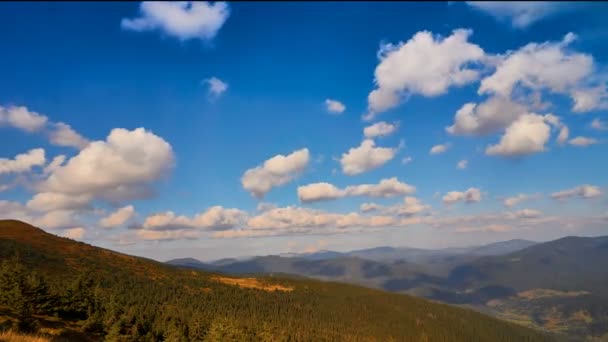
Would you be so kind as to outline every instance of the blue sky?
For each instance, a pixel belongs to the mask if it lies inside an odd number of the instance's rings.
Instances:
[[[545,240],[567,235],[606,234],[608,168],[605,164],[608,98],[608,26],[603,23],[608,7],[600,3],[335,3],[200,3],[191,5],[116,3],[4,3],[0,5],[0,38],[3,43],[0,68],[0,217],[23,219],[56,234],[131,253],[161,259],[190,256],[207,260],[231,256],[333,249],[344,250],[384,245],[435,247],[470,245],[513,238]],[[519,195],[524,200],[506,205],[503,200]],[[446,145],[442,153],[429,152],[437,145]]]

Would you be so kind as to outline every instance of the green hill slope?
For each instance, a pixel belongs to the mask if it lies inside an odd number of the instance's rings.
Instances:
[[[235,278],[204,272],[179,269],[157,262],[114,252],[52,235],[22,222],[5,220],[0,222],[0,258],[3,262],[0,271],[0,316],[6,321],[38,320],[45,329],[48,322],[61,324],[94,340],[131,341],[326,341],[331,340],[364,341],[541,341],[550,339],[541,333],[501,321],[475,312],[402,295],[337,283],[275,277]],[[9,323],[3,322],[0,327],[8,327]]]

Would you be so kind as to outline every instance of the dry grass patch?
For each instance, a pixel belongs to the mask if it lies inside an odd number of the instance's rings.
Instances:
[[[34,335],[26,335],[11,331],[0,332],[0,341],[3,342],[50,342],[51,340],[45,337]]]
[[[516,296],[530,300],[542,298],[553,297],[574,297],[578,296],[587,295],[591,292],[583,291],[567,291],[567,292],[549,289],[534,289],[526,291],[520,292]]]
[[[278,284],[266,284],[261,282],[255,278],[239,278],[217,277],[212,277],[211,279],[225,284],[239,286],[239,287],[257,289],[267,291],[281,291],[288,292],[293,291],[293,287],[290,287]]]

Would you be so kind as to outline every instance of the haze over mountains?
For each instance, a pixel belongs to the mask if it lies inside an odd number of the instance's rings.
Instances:
[[[539,243],[523,240],[513,240],[466,248],[453,248],[438,250],[428,250],[408,248],[379,247],[343,253],[328,251],[297,255],[256,257],[245,260],[223,260],[219,262],[205,263],[192,259],[170,260],[169,264],[236,274],[275,273],[293,274],[320,279],[347,282],[394,292],[411,294],[452,304],[463,305],[529,326],[566,334],[571,338],[578,336],[608,337],[608,270],[599,265],[608,265],[608,237],[566,237],[554,241]]]

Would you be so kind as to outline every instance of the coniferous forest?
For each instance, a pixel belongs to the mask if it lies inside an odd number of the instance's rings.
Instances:
[[[116,341],[408,341],[541,341],[552,339],[539,332],[497,320],[472,311],[407,296],[342,284],[276,276],[256,278],[235,278],[204,272],[179,269],[150,260],[125,255],[49,234],[19,221],[0,221],[0,330],[52,335],[65,340]]]

